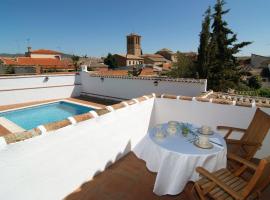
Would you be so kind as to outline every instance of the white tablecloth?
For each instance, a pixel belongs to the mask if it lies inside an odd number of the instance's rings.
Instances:
[[[175,136],[168,136],[164,139],[156,139],[155,134],[156,128],[152,128],[149,132],[139,144],[133,150],[137,157],[145,161],[148,169],[153,172],[157,172],[157,175],[153,192],[158,195],[164,195],[168,194],[175,195],[181,193],[188,181],[195,181],[199,179],[199,174],[195,171],[196,167],[201,166],[205,168],[211,172],[226,167],[226,155],[227,153],[226,144],[223,138],[218,133],[214,133],[214,135],[210,136],[213,140],[217,141],[223,145],[223,147],[216,145],[211,149],[202,149],[197,147],[188,140],[193,137],[190,133],[187,138],[182,135],[180,131]],[[164,124],[165,128],[166,129],[167,124]],[[195,126],[192,126],[194,131]]]

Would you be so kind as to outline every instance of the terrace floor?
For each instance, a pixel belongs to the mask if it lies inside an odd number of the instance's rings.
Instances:
[[[103,172],[94,177],[93,180],[84,183],[76,190],[65,198],[65,200],[181,200],[198,199],[191,193],[193,185],[192,183],[188,183],[184,191],[178,195],[174,196],[169,195],[163,196],[158,196],[153,193],[153,188],[156,176],[156,174],[148,171],[145,165],[145,162],[137,158],[134,153],[130,153],[109,167]],[[270,200],[270,185],[268,188],[263,192],[261,200]]]
[[[66,197],[65,200],[131,200],[184,200],[189,199],[186,193],[184,192],[180,194],[176,196],[172,196],[168,195],[160,197],[156,195],[152,192],[156,174],[148,171],[145,166],[145,162],[137,158],[134,153],[130,153],[109,167],[103,172],[94,177],[94,179],[81,185],[82,186]]]

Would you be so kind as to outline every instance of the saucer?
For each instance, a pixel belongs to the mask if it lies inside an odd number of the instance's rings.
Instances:
[[[209,143],[203,145],[199,143],[199,140],[195,140],[194,143],[194,145],[200,148],[207,149],[212,149],[213,148],[213,144]]]

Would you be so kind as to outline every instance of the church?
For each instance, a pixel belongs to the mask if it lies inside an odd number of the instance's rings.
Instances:
[[[127,66],[140,65],[144,64],[144,58],[140,57],[142,56],[141,41],[141,36],[137,34],[133,33],[132,33],[128,35],[127,36],[127,54],[121,55],[123,54],[115,54],[114,56],[119,67],[120,66]]]

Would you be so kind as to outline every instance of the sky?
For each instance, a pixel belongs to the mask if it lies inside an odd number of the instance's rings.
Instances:
[[[126,53],[126,35],[132,32],[139,33],[142,37],[142,45],[143,53],[153,53],[162,48],[168,48],[174,51],[197,51],[199,40],[199,33],[201,29],[202,16],[209,5],[213,6],[216,0],[99,0],[1,0],[0,5],[0,52],[11,53],[26,52],[26,47],[30,45],[34,49],[50,49],[72,54],[94,56],[105,56],[108,52],[115,53]],[[230,12],[225,17],[231,29],[238,34],[239,41],[252,41],[253,43],[249,46],[244,48],[239,55],[249,55],[252,53],[263,55],[270,55],[270,11],[270,0],[227,0],[226,8],[230,8]]]

